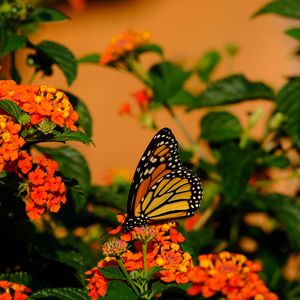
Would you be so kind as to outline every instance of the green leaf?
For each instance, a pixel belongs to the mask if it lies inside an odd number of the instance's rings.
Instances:
[[[36,299],[52,297],[55,299],[66,300],[75,300],[73,299],[80,300],[90,300],[90,298],[88,295],[86,290],[84,289],[68,287],[64,287],[66,288],[49,288],[40,290],[32,294],[31,294],[29,298],[27,298],[28,300],[32,299]]]
[[[138,298],[137,297],[133,291],[128,285],[123,282],[119,281],[111,281],[108,283],[108,287],[106,293],[104,297],[105,300],[119,300],[135,300]]]
[[[214,235],[215,233],[213,229],[209,228],[204,228],[206,229],[202,229],[195,231],[185,232],[186,242],[192,249],[197,249],[197,251],[200,251],[201,249],[206,247],[214,241]]]
[[[67,80],[68,85],[71,85],[76,78],[77,76],[77,63],[76,59],[71,51],[62,45],[59,44],[51,41],[44,41],[42,42],[35,47],[44,54],[56,64],[61,70],[65,76]]]
[[[12,80],[14,80],[17,84],[21,84],[22,78],[20,74],[20,73],[16,67],[17,66],[13,66],[10,71],[10,75]]]
[[[159,294],[167,290],[174,288],[180,289],[184,291],[185,291],[192,285],[191,283],[181,284],[177,284],[173,283],[169,284],[164,283],[161,281],[155,281],[152,285],[151,287],[153,291],[157,294],[159,293]]]
[[[109,206],[117,209],[121,211],[124,211],[126,207],[126,201],[128,194],[129,190],[129,186],[127,189],[123,189],[123,191],[115,191],[114,187],[102,186],[93,186],[91,192],[90,191],[91,197],[91,199],[94,203],[99,204],[105,206]]]
[[[299,102],[300,96],[300,77],[295,79],[291,79],[282,89],[279,93],[277,98],[278,110],[280,112],[286,117],[286,122],[282,124],[282,125],[286,131],[294,141],[298,145],[300,145],[300,100]]]
[[[96,53],[92,53],[94,54],[89,54],[82,57],[77,60],[77,63],[94,63],[99,64],[100,59],[100,55]]]
[[[299,240],[300,232],[300,206],[296,202],[296,200],[287,196],[279,194],[274,194],[266,197],[265,202],[278,219],[283,225],[286,233],[294,250],[299,251],[300,249],[300,238]]]
[[[179,147],[179,154],[180,160],[184,163],[189,163],[193,157],[193,151],[191,150],[187,150],[181,147]]]
[[[66,92],[66,94],[68,97],[79,117],[78,121],[78,125],[83,128],[87,136],[90,137],[92,136],[92,128],[93,124],[91,115],[89,110],[85,103],[78,97],[70,93]]]
[[[299,41],[300,41],[300,28],[292,28],[285,31],[285,33],[291,37]]]
[[[32,12],[29,16],[29,20],[35,22],[51,22],[60,21],[64,20],[69,19],[66,15],[59,11],[51,8],[43,7],[35,7]]]
[[[0,56],[3,57],[7,55],[12,52],[16,51],[24,47],[26,42],[26,38],[15,33],[10,32],[6,30],[1,30],[0,33]]]
[[[56,261],[60,262],[71,267],[75,268],[77,270],[81,270],[83,273],[85,269],[85,265],[83,256],[79,253],[75,251],[69,250],[70,251],[62,250],[64,251],[58,250],[57,250],[52,254],[54,254],[52,258]]]
[[[238,138],[241,136],[242,128],[239,119],[232,114],[228,112],[223,111],[221,112],[211,112],[207,114],[202,118],[201,123],[201,137],[206,140],[210,142],[221,142],[227,140]]]
[[[167,100],[166,102],[171,106],[178,105],[182,105],[188,107],[186,108],[192,107],[197,103],[198,99],[188,92],[184,90],[179,90],[176,94],[168,99]]]
[[[126,278],[119,267],[110,266],[112,267],[100,268],[99,269],[99,270],[105,278],[110,279],[114,279],[125,280]]]
[[[59,148],[55,148],[37,147],[38,150],[47,155],[51,157],[59,163],[59,169],[66,177],[76,179],[79,183],[81,188],[84,194],[76,193],[72,193],[78,207],[83,207],[87,199],[87,196],[90,190],[91,178],[91,174],[87,163],[83,155],[75,149],[68,146],[63,146]]]
[[[151,280],[154,274],[162,270],[163,270],[165,269],[159,266],[154,266],[152,267],[147,271],[146,276],[148,280]]]
[[[275,14],[286,17],[299,19],[300,17],[300,0],[276,0],[271,2],[270,2],[257,12],[256,12],[254,16],[257,16],[263,14],[270,13]]]
[[[72,132],[74,131],[69,131],[68,129],[64,129],[61,133],[61,131],[55,131],[51,133],[51,137],[47,137],[47,141],[77,141],[81,142],[85,144],[89,144],[92,141],[89,136],[88,136],[84,133],[80,131]]]
[[[258,155],[257,151],[253,149],[243,149],[239,148],[237,144],[224,144],[220,150],[221,155],[221,159],[218,165],[220,174],[222,177],[222,183],[225,195],[229,197],[233,203],[237,204],[241,199],[246,188],[255,166],[255,162]]]
[[[4,273],[0,274],[0,280],[5,280],[10,281],[16,283],[27,285],[29,285],[32,280],[32,276],[29,273],[25,272],[11,272],[9,273]]]
[[[141,54],[146,53],[156,53],[161,56],[163,56],[163,50],[159,45],[153,44],[147,44],[149,45],[144,45],[137,48],[134,53],[134,56],[138,58]]]
[[[177,94],[181,90],[184,83],[191,74],[191,72],[187,72],[183,70],[180,66],[177,66],[167,61],[165,61],[155,65],[150,69],[149,74],[152,83],[153,97],[153,101],[160,103],[166,103],[169,99]]]
[[[287,168],[290,164],[290,162],[288,158],[283,155],[267,155],[263,157],[258,161],[261,165],[262,165],[269,168],[275,167],[276,168],[283,169]]]
[[[214,82],[210,85],[199,95],[198,100],[191,108],[195,108],[209,106],[214,106],[227,104],[239,102],[246,100],[255,99],[273,99],[274,97],[272,89],[263,83],[259,82],[251,82],[242,75],[232,75],[223,79]]]
[[[0,100],[0,108],[5,111],[14,118],[15,121],[23,125],[26,125],[30,120],[29,115],[21,110],[21,108],[14,102],[10,100],[2,99],[4,100]]]
[[[239,51],[239,47],[235,44],[234,43],[230,43],[226,45],[225,48],[225,49],[227,53],[230,57],[233,57],[237,55]]]
[[[196,70],[199,76],[202,81],[206,82],[210,81],[210,78],[212,73],[215,69],[220,61],[221,58],[218,52],[214,51],[211,51],[207,52],[201,57],[196,66]]]
[[[21,108],[14,102],[10,100],[9,100],[4,99],[0,101],[0,108],[6,112],[13,117],[15,121],[18,121],[18,119],[20,115],[22,112]]]

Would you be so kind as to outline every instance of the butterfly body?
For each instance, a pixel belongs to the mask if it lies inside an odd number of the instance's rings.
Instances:
[[[128,231],[134,227],[156,222],[160,222],[174,219],[192,216],[199,208],[202,197],[202,186],[200,180],[196,174],[190,170],[184,167],[178,156],[178,144],[171,130],[167,128],[163,128],[152,139],[145,151],[136,169],[130,188],[127,207],[127,216],[123,226],[123,231]]]

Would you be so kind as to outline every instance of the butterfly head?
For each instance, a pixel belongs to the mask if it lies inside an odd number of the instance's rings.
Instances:
[[[128,232],[134,228],[135,227],[145,226],[147,223],[147,219],[144,217],[138,217],[130,218],[132,217],[127,217],[122,225],[122,231],[124,232]]]

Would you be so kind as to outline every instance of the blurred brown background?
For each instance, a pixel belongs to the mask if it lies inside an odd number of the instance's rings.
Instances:
[[[96,52],[100,53],[106,46],[111,37],[130,28],[138,32],[147,31],[152,33],[154,42],[160,44],[165,50],[165,55],[168,59],[181,63],[187,67],[192,67],[203,52],[212,49],[218,50],[225,55],[225,45],[234,42],[240,49],[231,71],[244,73],[250,80],[262,80],[276,88],[284,82],[285,76],[296,73],[295,61],[291,55],[296,44],[281,32],[291,24],[281,18],[269,15],[251,19],[251,15],[267,2],[260,0],[149,0],[91,1],[83,11],[74,11],[68,5],[59,7],[72,19],[67,22],[43,25],[31,38],[36,42],[43,40],[52,40],[65,45],[72,50],[77,57]],[[49,78],[37,78],[34,83],[50,85],[69,90],[83,99],[90,109],[94,122],[93,130],[96,147],[75,144],[86,157],[91,167],[93,183],[104,183],[106,174],[113,168],[126,168],[132,173],[144,149],[154,133],[140,126],[138,122],[132,118],[118,115],[118,108],[124,102],[133,100],[131,94],[143,87],[137,80],[127,74],[99,66],[86,64],[79,66],[79,75],[72,87],[68,88],[60,71],[56,70],[54,76]],[[187,115],[178,108],[178,113],[195,138],[198,131],[198,118],[202,114],[199,110]],[[173,130],[178,140],[184,144],[186,141],[174,122],[167,114],[159,112],[156,116],[159,127],[168,126]],[[240,105],[235,111],[239,110],[241,116],[246,112],[262,105],[263,101],[256,101],[250,106]],[[228,74],[229,62],[226,57],[216,74],[216,78]],[[191,89],[199,90],[198,81],[190,81]],[[28,81],[31,74],[27,74],[28,68],[24,66],[24,82]],[[151,55],[145,63],[155,62],[156,57]],[[19,56],[19,64],[23,63],[24,57]],[[256,135],[260,134],[258,127]]]

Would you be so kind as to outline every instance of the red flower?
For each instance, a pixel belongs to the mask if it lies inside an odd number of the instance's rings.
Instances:
[[[121,114],[131,114],[131,107],[129,103],[123,103],[119,108],[119,112],[118,110],[119,114],[123,115]]]
[[[139,106],[144,107],[148,106],[149,102],[150,104],[151,99],[146,89],[141,89],[143,90],[138,91],[133,94],[133,96],[138,104]]]

